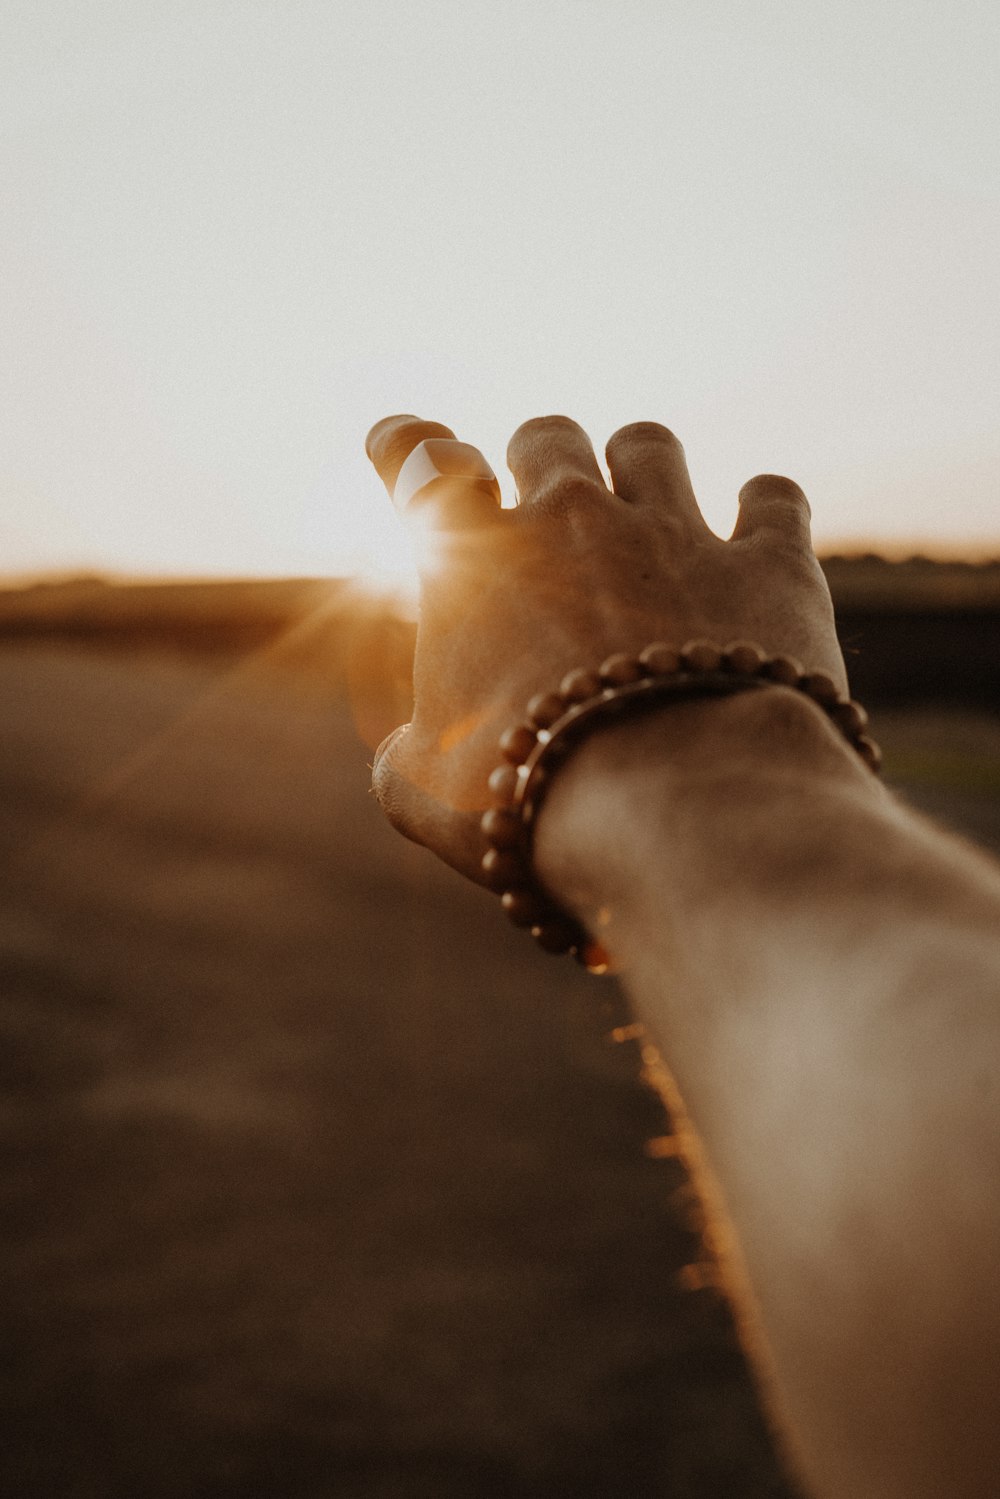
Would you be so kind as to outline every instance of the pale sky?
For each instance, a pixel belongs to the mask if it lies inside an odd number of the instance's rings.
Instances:
[[[819,543],[1000,551],[1000,9],[995,0],[752,0],[5,0],[0,29],[0,572],[73,565],[155,573],[339,573],[400,549],[398,524],[362,453],[366,429],[399,409],[445,421],[484,450],[512,492],[503,461],[507,436],[525,417],[560,410],[581,420],[598,447],[624,421],[658,418],[680,435],[710,524],[728,533],[740,483],[762,469],[792,474],[809,493]]]

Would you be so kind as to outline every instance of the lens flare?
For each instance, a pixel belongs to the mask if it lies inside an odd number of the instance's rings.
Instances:
[[[411,506],[403,518],[389,517],[390,526],[373,539],[354,571],[355,582],[372,595],[397,600],[415,608],[419,597],[420,577],[431,577],[445,565],[448,552],[454,545],[455,538],[436,524],[431,507]]]
[[[484,512],[481,495],[437,490],[431,503],[411,502],[402,515],[389,515],[377,534],[369,535],[365,549],[357,553],[351,577],[370,597],[404,603],[414,614],[420,595],[420,579],[425,583],[468,567],[488,563],[495,550],[497,531],[488,521],[493,513],[498,518],[504,506],[495,510],[492,494],[489,512]]]

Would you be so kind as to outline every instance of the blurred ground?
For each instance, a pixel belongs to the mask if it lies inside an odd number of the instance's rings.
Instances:
[[[3,1059],[2,1421],[0,1492],[14,1499],[184,1499],[188,1496],[380,1499],[789,1495],[696,1229],[690,1183],[670,1144],[671,1125],[646,1079],[639,1039],[610,1039],[629,1019],[614,985],[540,953],[499,919],[493,901],[390,832],[368,794],[367,747],[404,705],[407,632],[380,618],[349,618],[340,596],[303,584],[300,624],[221,630],[173,596],[178,629],[132,633],[126,611],[114,632],[10,628],[0,646],[0,848],[5,872],[0,917]],[[957,703],[898,704],[877,719],[891,774],[925,805],[1000,850],[1000,718]]]

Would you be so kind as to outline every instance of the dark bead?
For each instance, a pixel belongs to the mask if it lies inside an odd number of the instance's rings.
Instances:
[[[867,736],[863,735],[855,739],[855,746],[858,752],[869,766],[872,771],[878,772],[882,762],[882,754],[879,746]]]
[[[535,695],[527,704],[527,715],[538,728],[547,728],[563,715],[566,710],[567,705],[564,698],[559,693],[548,693]]]
[[[528,889],[512,889],[504,892],[501,898],[502,907],[512,923],[519,927],[533,926],[542,921],[546,913],[546,903],[535,893]]]
[[[597,695],[601,689],[601,681],[595,672],[578,669],[565,675],[560,684],[560,693],[569,703],[580,702]]]
[[[723,662],[731,672],[741,675],[752,676],[758,673],[765,660],[764,652],[754,643],[746,641],[738,641],[727,646],[723,653]]]
[[[640,663],[648,673],[659,676],[673,675],[680,669],[681,663],[680,652],[671,646],[661,643],[654,643],[644,649],[638,658]]]
[[[579,946],[576,956],[578,961],[590,972],[596,974],[605,974],[611,969],[611,957],[607,950],[600,942],[591,940]]]
[[[782,685],[794,687],[803,675],[803,667],[796,659],[789,656],[779,656],[769,659],[763,668],[761,674],[771,680]]]
[[[493,846],[500,849],[514,848],[520,843],[522,836],[522,821],[516,812],[495,808],[487,811],[481,819],[482,832]]]
[[[522,765],[536,745],[536,735],[533,729],[525,724],[518,724],[507,729],[500,738],[499,745],[501,752],[507,760],[516,765]]]
[[[817,702],[824,705],[836,703],[841,695],[838,686],[826,673],[811,673],[805,675],[799,680],[798,688]]]
[[[526,873],[522,860],[510,851],[500,851],[491,848],[482,858],[481,867],[490,888],[501,891],[524,884]]]
[[[600,678],[606,685],[615,686],[635,681],[644,675],[637,658],[619,652],[607,658],[601,665],[599,669]]]
[[[512,765],[504,765],[496,768],[491,774],[488,781],[489,788],[497,805],[503,807],[512,804],[518,785],[518,773]]]
[[[852,700],[839,703],[832,707],[831,716],[841,729],[849,735],[857,736],[863,732],[868,722],[868,715],[862,705]]]
[[[696,640],[686,644],[681,651],[682,665],[689,670],[699,672],[708,672],[717,670],[720,666],[722,653],[719,647],[706,640]]]

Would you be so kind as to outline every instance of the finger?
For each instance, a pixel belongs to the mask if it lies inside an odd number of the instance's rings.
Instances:
[[[758,537],[763,540],[778,541],[811,551],[810,508],[805,495],[799,486],[789,478],[771,474],[761,474],[745,483],[739,494],[739,515],[730,540],[737,541]]]
[[[399,469],[392,495],[393,502],[401,516],[423,512],[439,527],[449,529],[481,524],[499,518],[501,499],[499,484],[491,467],[479,449],[454,439],[428,438],[417,444]]]
[[[500,516],[500,487],[488,462],[478,449],[456,440],[450,428],[406,415],[384,419],[369,431],[365,447],[401,515],[423,512],[437,529],[456,530],[480,525]]]
[[[683,445],[670,430],[656,422],[638,422],[622,427],[611,436],[606,448],[606,456],[615,494],[632,503],[655,506],[661,511],[690,526],[707,530],[690,481]]]
[[[412,415],[395,415],[383,419],[375,424],[368,433],[365,442],[366,454],[374,465],[388,492],[392,496],[399,472],[407,457],[420,442],[428,438],[455,439],[455,433],[442,424],[426,421]]]
[[[528,420],[518,428],[511,439],[507,451],[507,463],[515,479],[520,504],[532,504],[549,498],[571,503],[590,493],[606,496],[608,492],[590,440],[582,428],[568,417],[555,415]]]
[[[447,806],[428,793],[407,774],[405,749],[409,725],[403,725],[387,737],[375,753],[372,770],[372,789],[382,810],[394,828],[412,841],[439,851],[449,864],[470,879],[481,884],[486,882],[482,866],[484,843],[481,827],[482,808],[470,811],[462,811]]]

